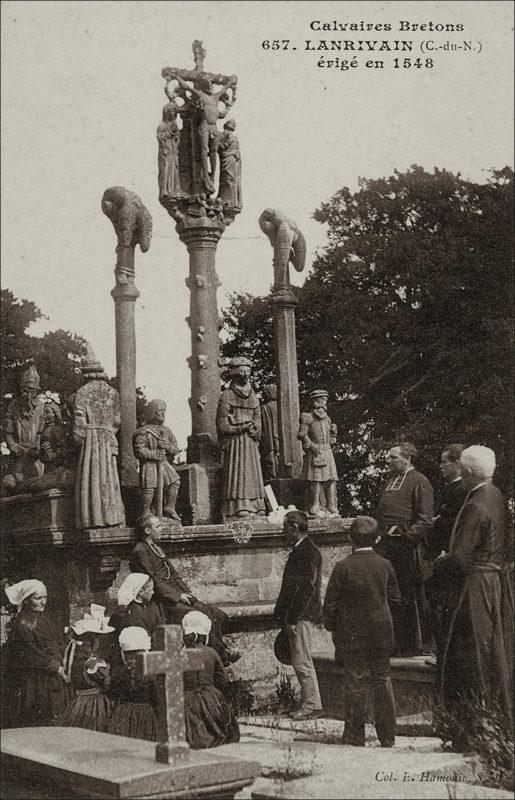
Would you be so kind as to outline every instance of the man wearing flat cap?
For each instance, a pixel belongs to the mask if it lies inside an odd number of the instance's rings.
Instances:
[[[216,423],[218,436],[223,453],[223,514],[225,518],[265,515],[264,486],[260,461],[259,442],[261,435],[261,418],[259,401],[249,381],[252,363],[244,357],[235,357],[228,363],[228,368],[222,377],[230,379],[230,387],[222,392],[218,406]]]
[[[299,431],[297,437],[302,443],[304,455],[301,478],[309,482],[309,513],[313,516],[321,515],[320,492],[321,486],[324,487],[327,513],[338,515],[336,496],[336,483],[338,479],[332,447],[336,440],[336,426],[332,424],[327,412],[328,391],[323,390],[315,390],[310,393],[311,407],[310,412],[301,414]]]

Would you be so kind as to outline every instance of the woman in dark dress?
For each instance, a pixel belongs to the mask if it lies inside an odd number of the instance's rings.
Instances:
[[[198,611],[190,611],[182,620],[185,648],[197,648],[203,653],[204,669],[186,672],[184,676],[184,697],[186,738],[192,749],[202,749],[239,741],[240,735],[237,719],[222,693],[226,682],[225,670],[217,653],[207,645],[212,623],[206,615]]]
[[[73,637],[65,651],[64,666],[76,693],[75,697],[65,710],[58,724],[63,726],[78,727],[105,732],[114,708],[114,701],[107,696],[105,690],[110,686],[110,667],[106,661],[97,656],[101,637],[114,631],[107,623],[107,619],[95,619],[87,614],[84,619],[80,620],[71,627]]]
[[[113,670],[109,695],[116,705],[106,731],[113,734],[152,741],[157,741],[158,725],[155,709],[156,703],[153,679],[137,679],[134,673],[134,665],[136,653],[150,650],[151,643],[149,634],[141,627],[132,626],[123,629],[118,637],[121,651],[121,665]]]
[[[6,588],[5,592],[9,601],[18,608],[18,613],[9,625],[8,637],[2,657],[5,664],[2,689],[2,721],[3,727],[45,726],[54,724],[67,705],[73,698],[73,689],[62,663],[65,646],[64,638],[45,612],[47,597],[46,587],[40,580],[28,579]]]
[[[158,626],[164,624],[160,606],[153,600],[154,588],[153,580],[146,574],[134,572],[128,575],[117,592],[118,606],[111,616],[110,623],[119,634],[123,628],[131,626],[141,627],[145,629],[151,638],[152,645],[155,645],[155,637]]]

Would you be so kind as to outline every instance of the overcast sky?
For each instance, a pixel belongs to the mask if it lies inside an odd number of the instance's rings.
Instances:
[[[231,290],[267,294],[272,278],[272,250],[256,223],[264,207],[276,207],[295,219],[308,241],[308,266],[325,241],[325,228],[312,220],[312,211],[344,185],[356,190],[359,177],[378,178],[417,163],[429,170],[441,166],[478,181],[486,179],[489,168],[512,164],[512,3],[506,2],[201,2],[14,2],[2,3],[2,284],[17,296],[34,300],[49,319],[34,326],[34,333],[62,327],[87,337],[109,374],[115,372],[114,305],[109,293],[114,285],[115,235],[99,204],[105,188],[120,184],[138,193],[154,218],[154,234],[150,252],[136,255],[136,284],[141,294],[137,304],[137,381],[151,397],[163,397],[168,403],[168,422],[184,445],[190,429],[188,356],[191,336],[184,318],[188,315],[188,253],[175,234],[174,224],[157,200],[157,143],[154,135],[165,99],[162,66],[193,68],[192,41],[200,38],[207,52],[205,69],[238,76],[238,98],[229,115],[236,119],[243,164],[243,211],[218,245],[219,305],[223,307]],[[412,40],[417,51],[422,41],[472,43],[476,51],[436,50],[433,69],[393,69],[393,57],[418,59],[421,53],[355,53],[359,66],[346,71],[317,67],[319,56],[352,60],[353,54],[306,51],[306,39],[315,47],[319,40]],[[310,30],[311,20],[390,24],[393,31],[360,33]],[[464,32],[398,32],[400,19],[417,24],[463,24]],[[260,43],[272,39],[288,40],[297,50],[265,51]],[[366,69],[366,60],[384,58],[385,69]],[[300,284],[306,276],[294,274],[293,281]]]

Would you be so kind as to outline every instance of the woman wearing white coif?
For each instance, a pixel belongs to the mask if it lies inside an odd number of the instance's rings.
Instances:
[[[155,681],[151,678],[138,678],[135,673],[135,657],[137,653],[149,651],[151,645],[150,636],[142,627],[130,626],[122,630],[118,638],[121,652],[121,665],[113,669],[111,684],[108,694],[116,704],[107,729],[108,733],[151,741],[157,741],[158,727],[156,712],[157,700],[155,690]]]
[[[182,622],[184,644],[186,648],[195,648],[202,652],[204,664],[203,669],[194,671],[187,671],[184,676],[184,699],[186,738],[192,749],[202,749],[239,741],[240,734],[237,720],[223,693],[226,682],[225,671],[220,658],[216,651],[208,645],[212,622],[203,612],[192,610],[183,617]]]
[[[125,628],[131,626],[141,627],[147,631],[152,641],[152,646],[155,646],[155,638],[158,625],[164,624],[160,606],[153,600],[154,590],[154,582],[147,574],[134,572],[128,575],[120,586],[117,594],[118,606],[111,616],[110,624],[114,627],[118,635]]]
[[[100,640],[115,630],[109,624],[109,620],[104,616],[105,608],[92,603],[91,614],[87,614],[70,628],[73,637],[65,650],[64,665],[76,693],[75,697],[59,720],[61,726],[79,727],[96,731],[105,732],[114,707],[113,701],[108,698],[105,691],[110,686],[110,665],[98,655]]]
[[[2,653],[2,727],[43,726],[53,724],[73,698],[73,690],[62,663],[65,646],[64,636],[45,612],[47,588],[40,580],[26,579],[6,588],[5,593],[10,603],[17,608],[17,614],[9,624],[7,640]]]

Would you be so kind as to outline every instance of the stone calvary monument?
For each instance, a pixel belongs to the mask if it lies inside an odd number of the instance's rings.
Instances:
[[[12,402],[6,423],[13,464],[12,479],[4,483],[5,495],[1,500],[3,523],[3,570],[10,583],[30,576],[42,580],[48,588],[48,610],[63,627],[81,616],[84,606],[92,602],[114,608],[117,589],[127,574],[135,537],[135,519],[146,509],[162,517],[160,545],[195,594],[225,610],[236,646],[243,654],[233,674],[267,688],[274,684],[279,665],[273,654],[275,628],[272,614],[287,554],[283,525],[267,520],[262,464],[268,464],[266,479],[285,508],[290,502],[313,512],[309,530],[323,554],[323,574],[327,580],[334,562],[341,557],[350,522],[336,515],[336,481],[330,449],[336,431],[300,416],[295,330],[296,297],[289,280],[289,263],[301,272],[306,260],[306,242],[297,225],[279,210],[265,209],[258,222],[273,247],[273,300],[277,391],[251,385],[249,360],[239,356],[227,364],[221,359],[216,262],[217,245],[225,230],[242,211],[241,156],[234,118],[224,120],[236,102],[237,78],[233,75],[205,71],[202,42],[193,42],[194,68],[165,67],[162,71],[166,101],[157,130],[158,200],[175,224],[175,230],[188,251],[190,304],[187,320],[190,329],[191,423],[186,464],[173,465],[176,449],[173,415],[159,399],[149,403],[146,421],[137,428],[136,403],[135,250],[149,251],[153,219],[138,195],[119,185],[105,189],[101,209],[112,223],[116,237],[115,288],[116,388],[112,387],[91,350],[80,367],[86,382],[66,403],[73,421],[60,432],[47,433],[35,365],[21,375],[19,397]],[[60,469],[48,470],[48,445],[59,454]],[[317,473],[316,454],[320,450],[331,468]],[[322,483],[326,494],[326,514],[319,513]],[[303,475],[303,450],[313,449]],[[327,634],[319,630],[319,646],[326,645]],[[56,414],[48,412],[49,424],[56,425]],[[299,439],[299,420],[306,429]]]

